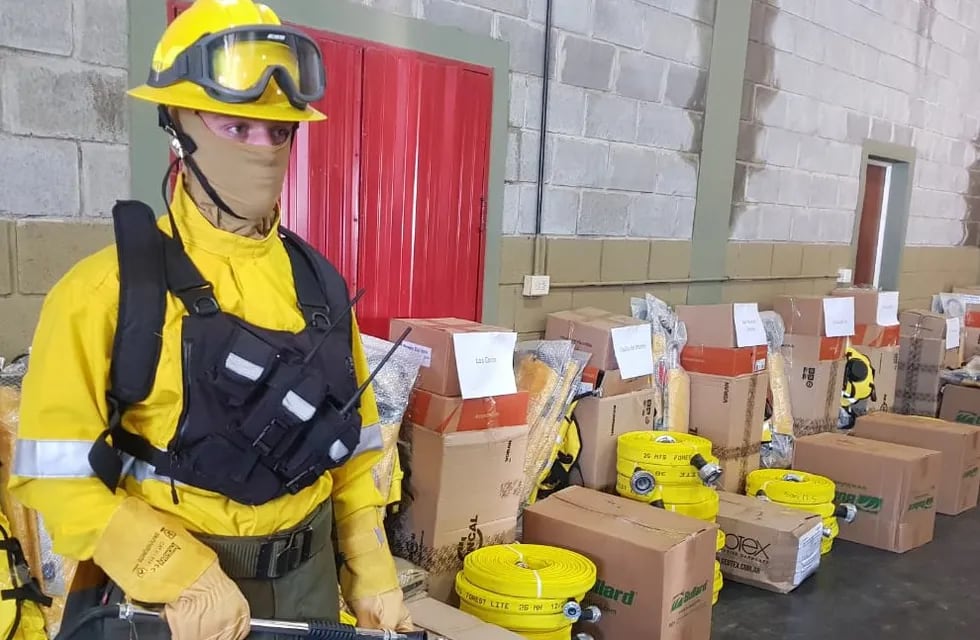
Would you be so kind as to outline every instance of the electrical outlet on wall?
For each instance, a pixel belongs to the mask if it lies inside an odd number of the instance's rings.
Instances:
[[[523,295],[529,297],[534,297],[547,295],[550,290],[550,276],[546,275],[524,275],[524,282]]]
[[[840,283],[848,284],[852,282],[853,274],[851,269],[847,268],[839,268],[837,282]]]

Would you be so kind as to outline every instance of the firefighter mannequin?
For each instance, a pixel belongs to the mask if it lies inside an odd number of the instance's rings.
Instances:
[[[297,124],[326,119],[309,104],[321,98],[327,84],[320,53],[313,40],[282,26],[273,11],[250,0],[198,0],[169,26],[156,47],[148,83],[129,91],[132,97],[156,104],[178,160],[170,168],[179,171],[166,211],[156,224],[186,266],[203,278],[217,311],[196,309],[172,282],[168,254],[166,305],[154,376],[147,398],[119,412],[109,385],[114,342],[120,330],[121,259],[112,246],[79,262],[51,289],[42,310],[23,391],[19,439],[10,488],[16,498],[42,515],[57,554],[96,564],[108,577],[107,585],[70,597],[66,620],[91,604],[126,599],[162,606],[167,625],[139,626],[139,638],[233,640],[248,637],[248,617],[337,620],[338,584],[362,628],[412,630],[382,525],[383,502],[370,470],[381,454],[377,407],[369,385],[355,411],[337,412],[334,422],[313,413],[326,432],[342,434],[329,449],[331,458],[315,450],[327,470],[258,488],[245,480],[227,492],[212,489],[240,473],[238,456],[215,457],[222,411],[207,384],[225,374],[235,384],[264,379],[261,367],[234,346],[259,334],[270,344],[307,344],[319,335],[323,346],[301,364],[332,379],[318,380],[315,373],[292,378],[309,389],[357,389],[370,373],[349,301],[331,307],[330,323],[347,321],[346,343],[302,313],[297,272],[279,223],[278,202]],[[106,449],[124,463],[116,487],[92,460]],[[229,371],[196,369],[207,352],[231,343],[220,361]],[[297,415],[320,408],[304,402],[302,394],[282,396],[281,404]],[[98,638],[131,637],[128,624],[111,620]],[[180,451],[184,431],[211,430],[188,450]],[[309,342],[288,342],[298,335],[311,335]],[[138,436],[136,445],[125,445],[127,433]],[[269,479],[272,467],[254,462]],[[193,465],[181,461],[199,456]]]

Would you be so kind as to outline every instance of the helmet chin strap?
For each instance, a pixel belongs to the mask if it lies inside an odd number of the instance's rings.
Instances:
[[[184,161],[194,174],[202,187],[215,205],[230,216],[239,220],[246,221],[247,219],[235,213],[220,197],[210,184],[192,156],[198,147],[193,139],[182,130],[165,105],[158,105],[159,126],[171,136],[171,146],[180,160]]]

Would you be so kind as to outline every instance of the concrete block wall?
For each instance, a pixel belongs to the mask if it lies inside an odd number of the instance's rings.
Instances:
[[[126,0],[0,0],[0,356],[11,357],[27,351],[45,293],[78,259],[112,242],[112,231],[107,219],[113,202],[129,194],[128,136],[125,105],[127,51]]]
[[[544,197],[542,211],[542,232],[547,235],[655,238],[690,238],[692,231],[707,68],[711,44],[715,0],[555,0],[553,8],[553,25]],[[535,227],[536,197],[540,137],[545,8],[544,0],[353,0],[380,9],[509,41],[511,49],[511,96],[503,230],[504,235],[533,234]]]
[[[732,239],[837,243],[851,243],[858,201],[862,143],[867,139],[915,148],[917,156],[906,244],[940,246],[977,245],[980,203],[977,183],[980,88],[978,81],[980,4],[977,0],[840,0],[798,1],[754,0],[742,111],[731,235]]]

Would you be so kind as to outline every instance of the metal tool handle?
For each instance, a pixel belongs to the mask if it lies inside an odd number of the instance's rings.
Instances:
[[[324,621],[292,622],[252,618],[250,622],[251,632],[263,632],[309,638],[345,638],[351,640],[369,639],[386,640],[445,640],[437,637],[429,637],[425,631],[417,631],[404,633],[385,630],[364,629],[344,624]],[[154,610],[146,609],[127,603],[119,604],[119,618],[130,621],[140,619],[160,619],[160,613]]]

